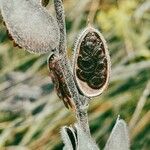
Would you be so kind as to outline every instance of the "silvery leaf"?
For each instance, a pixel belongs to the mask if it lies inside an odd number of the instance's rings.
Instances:
[[[38,4],[41,5],[42,1],[43,0],[30,0],[33,1],[33,2]]]
[[[76,125],[77,132],[78,142],[78,150],[99,150],[98,146],[96,144],[93,139],[86,134],[81,128],[79,125]]]
[[[66,126],[62,128],[61,133],[62,138],[65,145],[63,149],[64,150],[73,150],[77,148],[77,138],[75,133],[76,131],[71,127],[66,127]]]
[[[61,131],[61,134],[65,145],[63,149],[66,150],[99,150],[99,149],[96,144],[93,140],[92,138],[87,135],[86,134],[81,128],[80,126],[76,124],[74,128],[70,127],[63,127]]]
[[[55,19],[49,14],[45,8],[40,5],[40,0],[34,1],[36,0],[0,0],[0,9],[4,20],[8,30],[14,40],[17,44],[23,48],[24,48],[30,52],[40,53],[44,53],[50,51],[51,51],[57,47],[59,43],[59,30],[58,25]]]
[[[117,119],[116,123],[107,142],[105,147],[104,150],[129,150],[129,139],[127,126],[124,120]]]

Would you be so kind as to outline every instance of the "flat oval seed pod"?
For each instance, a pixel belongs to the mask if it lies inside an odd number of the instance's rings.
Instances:
[[[30,52],[39,53],[44,53],[50,51],[54,49],[58,46],[59,42],[59,30],[58,25],[56,21],[47,11],[42,5],[38,3],[39,1],[35,2],[35,0],[0,0],[0,9],[7,28],[9,32],[14,40],[20,47],[24,48]]]
[[[76,43],[75,47],[75,51],[73,65],[73,72],[76,83],[78,87],[78,88],[82,94],[88,97],[94,97],[100,95],[106,88],[108,84],[110,73],[110,59],[105,39],[99,31],[90,26],[88,26],[82,33],[79,37]]]
[[[65,80],[63,74],[62,68],[60,66],[60,60],[59,58],[55,58],[57,57],[53,54],[50,54],[49,58],[48,59],[48,66],[51,72],[51,77],[54,84],[55,88],[57,92],[58,97],[62,100],[63,100],[64,104],[66,107],[67,108],[69,109],[69,107],[73,109],[74,111],[76,107],[73,100],[72,100],[70,91],[66,83],[65,84]]]

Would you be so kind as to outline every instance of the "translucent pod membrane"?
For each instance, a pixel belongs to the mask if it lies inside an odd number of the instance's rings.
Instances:
[[[100,95],[106,88],[108,84],[110,73],[110,59],[106,43],[101,33],[97,30],[90,26],[88,26],[81,34],[78,39],[75,46],[74,65],[73,71],[74,73],[74,77],[77,85],[82,94],[83,94],[88,97],[92,97]]]
[[[39,53],[44,53],[52,50],[58,46],[59,42],[59,30],[57,22],[47,11],[43,6],[33,0],[0,0],[0,9],[7,28],[9,32],[14,40],[20,47],[24,48],[30,52]]]

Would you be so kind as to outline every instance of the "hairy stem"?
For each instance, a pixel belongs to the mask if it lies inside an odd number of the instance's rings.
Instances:
[[[78,109],[76,113],[77,113],[77,119],[78,123],[87,134],[89,137],[91,136],[90,131],[88,120],[88,116],[87,109],[83,110],[85,109]]]
[[[60,31],[60,36],[59,51],[60,63],[60,67],[61,67],[63,71],[63,75],[66,83],[69,88],[71,95],[72,99],[73,99],[76,106],[76,110],[77,120],[79,124],[80,124],[84,131],[90,135],[89,127],[88,122],[87,108],[88,98],[84,97],[80,95],[74,81],[72,71],[71,71],[72,69],[69,60],[67,56],[66,35],[65,18],[63,5],[61,0],[54,0],[55,9],[56,13],[56,16],[58,24]]]

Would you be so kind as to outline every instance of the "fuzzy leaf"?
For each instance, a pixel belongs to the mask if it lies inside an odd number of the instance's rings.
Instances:
[[[129,150],[129,139],[127,126],[125,122],[124,121],[124,120],[117,119],[116,123],[107,142],[105,147],[104,150]]]
[[[57,47],[59,43],[59,31],[57,23],[55,19],[48,13],[46,9],[39,4],[41,0],[38,0],[36,3],[35,0],[0,0],[0,9],[4,20],[8,30],[11,35],[17,44],[23,48],[24,48],[30,52],[40,53],[44,53],[50,51],[51,51]]]
[[[83,132],[82,129],[78,126],[80,125],[76,125],[77,130],[78,144],[78,150],[99,150],[98,146],[96,144],[93,140],[92,138],[85,134],[84,130]]]
[[[63,127],[61,131],[61,134],[65,145],[63,149],[66,150],[77,150],[75,149],[80,150],[99,150],[99,149],[96,144],[91,137],[90,137],[84,133],[84,130],[83,132],[79,125],[76,124],[75,127],[75,129],[71,127]]]
[[[77,139],[74,129],[71,127],[66,127],[66,126],[62,128],[61,133],[62,138],[65,145],[63,149],[64,150],[72,150],[76,149],[77,145]]]

